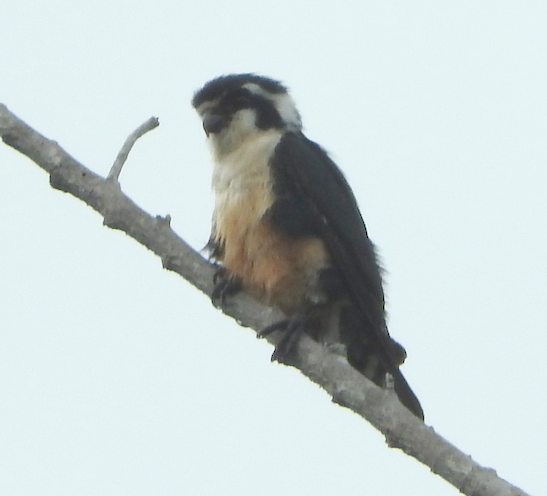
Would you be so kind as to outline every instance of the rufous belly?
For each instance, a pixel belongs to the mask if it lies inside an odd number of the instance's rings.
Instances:
[[[240,278],[246,290],[265,303],[277,305],[287,313],[291,313],[302,305],[304,299],[318,292],[318,277],[320,269],[328,265],[329,256],[321,239],[312,237],[288,237],[273,226],[268,218],[267,214],[259,218],[253,216],[253,208],[248,208],[253,202],[246,198],[215,216],[215,239],[223,248],[222,264],[232,274]]]

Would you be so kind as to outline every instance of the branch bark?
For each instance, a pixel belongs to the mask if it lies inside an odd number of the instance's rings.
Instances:
[[[117,180],[121,169],[133,144],[145,132],[157,126],[157,120],[149,120],[128,137],[107,179],[102,178],[74,159],[54,141],[49,140],[31,128],[0,104],[0,135],[5,143],[28,157],[48,173],[52,187],[77,197],[102,215],[104,225],[123,231],[160,257],[164,268],[176,272],[210,297],[213,287],[214,266],[186,243],[170,228],[170,217],[152,216],[140,208],[123,193]],[[352,368],[344,357],[315,342],[307,336],[303,336],[290,363],[331,395],[334,402],[350,409],[367,420],[384,435],[389,446],[400,449],[423,463],[466,495],[473,496],[527,496],[522,490],[499,478],[494,470],[481,466],[419,420],[401,405],[393,391],[379,388]],[[262,305],[244,294],[232,297],[223,312],[235,319],[240,325],[257,330],[283,317],[279,311]],[[278,336],[274,333],[267,339],[275,344]]]

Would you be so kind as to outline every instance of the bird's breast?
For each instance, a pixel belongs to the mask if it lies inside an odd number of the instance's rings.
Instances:
[[[213,238],[222,249],[222,264],[228,271],[242,280],[246,290],[265,302],[275,304],[289,312],[300,305],[305,295],[316,288],[319,269],[327,265],[329,258],[322,239],[311,237],[290,237],[278,230],[266,214],[275,201],[273,182],[270,169],[270,158],[280,138],[279,133],[265,133],[261,138],[238,148],[237,152],[216,161],[213,177],[213,186],[215,193],[215,209],[213,219]]]

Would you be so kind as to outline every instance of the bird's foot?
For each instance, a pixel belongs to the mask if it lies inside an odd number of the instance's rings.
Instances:
[[[226,299],[231,296],[243,290],[242,280],[232,275],[230,275],[224,267],[219,266],[213,277],[213,282],[214,286],[211,297],[212,302],[215,307],[220,308],[224,307],[226,304]]]
[[[281,331],[284,333],[282,338],[278,342],[272,355],[270,360],[285,363],[288,357],[293,350],[300,337],[305,330],[309,318],[310,308],[307,308],[291,317],[274,323],[264,328],[256,334],[258,338],[262,338],[275,331]]]

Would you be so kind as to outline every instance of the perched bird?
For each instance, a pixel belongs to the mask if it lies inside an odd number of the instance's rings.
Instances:
[[[214,166],[212,183],[215,194],[215,205],[209,246],[212,257],[220,264],[215,283],[214,299],[223,301],[227,294],[243,289],[265,303],[278,307],[287,315],[287,319],[264,330],[262,334],[276,330],[285,331],[271,359],[283,360],[304,331],[326,345],[342,346],[351,365],[378,385],[385,386],[387,373],[393,378],[393,386],[402,404],[418,417],[424,419],[421,405],[398,368],[406,357],[405,349],[391,338],[386,327],[382,281],[373,245],[369,238],[355,198],[341,171],[322,148],[303,134],[300,116],[286,87],[276,80],[252,74],[238,74],[219,77],[209,82],[195,94],[192,103],[201,118],[212,151]]]

